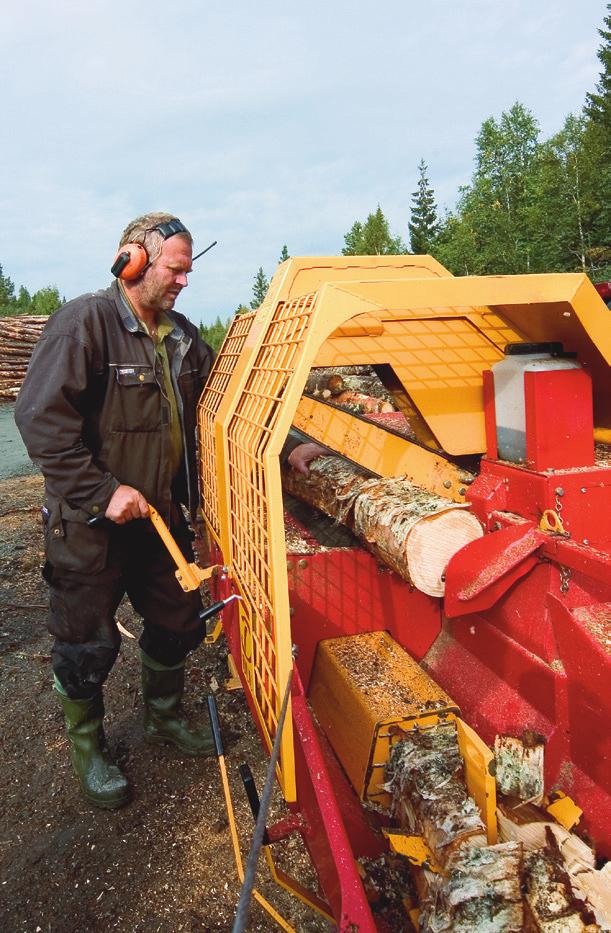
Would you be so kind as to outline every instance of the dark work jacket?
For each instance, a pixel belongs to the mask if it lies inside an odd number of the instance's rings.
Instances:
[[[167,312],[175,327],[165,340],[183,435],[184,455],[182,468],[172,484],[171,464],[170,407],[165,395],[161,362],[156,359],[153,344],[119,290],[116,282],[110,288],[75,298],[53,314],[35,348],[17,403],[14,416],[31,459],[40,466],[45,479],[47,559],[57,568],[95,574],[105,567],[109,528],[87,526],[88,518],[103,513],[119,483],[135,487],[169,522],[172,496],[187,505],[194,518],[198,503],[196,435],[196,406],[214,357],[211,348],[201,340],[197,328],[178,312]]]

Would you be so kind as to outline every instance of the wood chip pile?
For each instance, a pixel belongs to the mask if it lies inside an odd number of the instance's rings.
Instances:
[[[0,317],[0,400],[15,400],[25,377],[27,367],[35,345],[39,338],[45,325],[48,320],[48,316],[16,316]]]

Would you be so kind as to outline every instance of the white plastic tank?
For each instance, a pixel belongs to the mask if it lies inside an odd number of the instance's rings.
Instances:
[[[515,343],[506,345],[504,359],[492,366],[496,415],[498,458],[515,463],[523,463],[526,458],[526,436],[524,374],[528,372],[575,369],[582,369],[574,354],[563,353],[562,343]]]

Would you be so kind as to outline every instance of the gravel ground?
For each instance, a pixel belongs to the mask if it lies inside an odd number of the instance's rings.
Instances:
[[[4,933],[80,933],[84,930],[159,933],[231,931],[239,890],[216,759],[182,760],[170,750],[150,748],[142,740],[137,641],[124,638],[122,651],[106,686],[107,732],[111,751],[125,770],[133,787],[134,799],[128,807],[112,813],[93,809],[80,797],[70,766],[60,707],[51,688],[50,641],[45,628],[47,593],[39,571],[42,558],[42,539],[39,515],[43,485],[39,475],[0,480],[0,925]],[[248,761],[262,789],[266,764],[241,692],[227,693],[222,686],[227,675],[225,650],[220,644],[198,650],[188,662],[186,712],[204,718],[207,692],[216,690],[244,857],[254,828],[237,773],[238,764]],[[258,886],[299,931],[324,931],[330,926],[270,882],[263,867]],[[311,884],[311,871],[300,840],[289,839],[280,853],[281,864]],[[249,931],[277,929],[257,905],[252,905]],[[121,622],[138,637],[139,623],[127,603],[118,610]],[[271,818],[279,818],[285,812],[278,793]]]

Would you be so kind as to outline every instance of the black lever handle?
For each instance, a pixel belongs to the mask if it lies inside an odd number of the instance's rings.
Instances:
[[[256,823],[259,814],[260,806],[260,800],[253,775],[249,766],[246,762],[239,766],[239,771],[248,800],[253,817]],[[267,829],[265,829],[262,842],[263,845],[269,845],[269,838]]]
[[[207,697],[207,702],[216,755],[220,758],[225,755],[223,747],[218,712],[215,698],[211,693]]]

